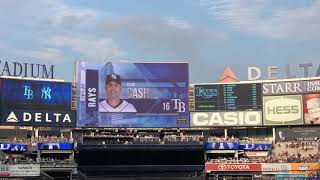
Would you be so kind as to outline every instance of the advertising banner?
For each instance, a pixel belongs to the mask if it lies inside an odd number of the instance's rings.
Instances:
[[[1,124],[7,125],[20,126],[44,126],[49,127],[53,126],[60,127],[74,127],[76,124],[76,112],[74,111],[61,111],[43,110],[39,110],[19,109],[2,109],[1,120]]]
[[[303,124],[302,101],[302,96],[300,95],[290,95],[286,96],[264,96],[263,99],[263,109],[264,125],[296,125]]]
[[[40,176],[40,164],[21,164],[17,165],[0,165],[0,177],[35,177]]]
[[[195,85],[194,91],[195,97],[195,111],[227,111],[231,110],[232,111],[257,110],[261,110],[262,106],[261,89],[261,84],[252,83],[250,84],[231,84],[199,85]]]
[[[232,111],[228,112],[191,112],[191,126],[194,127],[210,127],[229,126],[261,126],[262,124],[262,112],[260,111]]]
[[[320,124],[320,94],[307,94],[303,96],[304,110],[304,114],[305,124]]]
[[[208,150],[218,150],[216,149],[224,150],[234,150],[238,149],[239,145],[238,143],[234,142],[216,142],[218,143],[212,142],[213,143],[209,142],[211,143],[206,143],[205,147],[207,151]]]
[[[6,152],[23,152],[27,151],[27,146],[28,148],[27,144],[0,144],[0,150]]]
[[[278,174],[275,176],[277,180],[305,180],[307,179],[307,175],[299,174]]]
[[[276,141],[314,141],[318,139],[320,139],[320,127],[293,127],[291,128],[276,128]]]
[[[244,154],[246,157],[267,157],[269,153],[268,151],[245,151]]]
[[[320,80],[309,80],[307,81],[295,81],[281,82],[267,83],[263,83],[262,87],[263,91],[263,95],[292,95],[299,94],[316,93],[320,92]]]
[[[65,142],[67,143],[38,143],[38,150],[73,150],[73,143],[69,143]]]
[[[260,168],[262,168],[260,163],[225,163],[206,163],[205,165],[205,169],[207,173],[209,173],[213,171],[249,171],[259,171],[263,170]]]
[[[316,171],[320,170],[320,164],[318,163],[291,163],[291,174],[315,174]]]
[[[92,64],[84,62],[77,62],[78,103],[77,107],[78,113],[78,126],[95,127],[190,127],[189,119],[188,88],[188,63],[131,63],[109,62],[105,64]]]
[[[291,164],[289,163],[263,163],[262,166],[262,174],[290,174],[291,168]]]
[[[30,80],[6,79],[2,79],[1,88],[2,91],[1,96],[1,105],[3,108],[28,109],[53,110],[71,110],[72,87],[71,83],[63,82],[42,81]]]
[[[236,153],[236,150],[206,150],[207,155],[208,153],[215,154],[232,154]]]
[[[267,151],[271,149],[272,148],[272,144],[240,144],[239,149],[240,150],[256,151]]]

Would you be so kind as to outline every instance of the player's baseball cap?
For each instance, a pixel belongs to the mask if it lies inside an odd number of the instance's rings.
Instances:
[[[115,74],[110,74],[106,76],[106,79],[105,84],[107,84],[112,81],[114,81],[121,85],[121,79],[119,75]]]

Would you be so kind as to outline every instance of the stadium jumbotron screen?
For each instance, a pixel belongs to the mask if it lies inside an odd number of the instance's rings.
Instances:
[[[77,80],[78,86],[78,126],[99,127],[189,127],[188,87],[188,63],[119,63],[109,62],[105,64],[93,64],[82,62],[78,62]]]

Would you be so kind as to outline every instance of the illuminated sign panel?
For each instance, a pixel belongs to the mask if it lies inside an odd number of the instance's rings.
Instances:
[[[72,89],[71,83],[61,82],[42,81],[30,80],[4,79],[2,79],[1,88],[2,91],[1,96],[1,104],[2,108],[26,109],[49,110],[71,110],[71,87]]]
[[[88,63],[83,61],[77,63],[77,90],[78,96],[77,107],[78,119],[77,126],[96,127],[190,127],[189,121],[188,72],[188,63],[132,63],[110,62],[103,64]]]
[[[76,112],[74,111],[57,111],[41,110],[21,109],[2,109],[1,118],[1,124],[17,126],[44,126],[49,127],[53,126],[62,127],[74,127],[76,124]]]
[[[220,111],[255,110],[261,110],[262,106],[261,88],[261,84],[257,83],[253,83],[249,84],[220,84],[208,85],[210,84],[204,85],[195,85],[194,91],[195,99],[195,111]]]
[[[73,148],[73,143],[68,143],[66,142],[62,143],[56,142],[58,143],[38,143],[38,149],[41,150],[72,150]]]

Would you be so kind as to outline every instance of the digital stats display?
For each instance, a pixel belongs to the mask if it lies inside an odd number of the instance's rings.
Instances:
[[[49,110],[71,110],[71,105],[72,87],[71,83],[63,82],[42,81],[32,80],[5,79],[4,79],[1,79],[1,106],[4,108],[33,109],[40,110],[44,109]]]
[[[243,110],[252,109],[256,110],[257,109],[261,109],[262,105],[261,98],[261,84],[225,84],[219,86],[219,109],[222,110]]]
[[[251,84],[229,84],[199,85],[195,85],[195,111],[215,111],[222,110],[226,111],[231,110],[261,110],[262,106],[261,84],[257,83]]]

